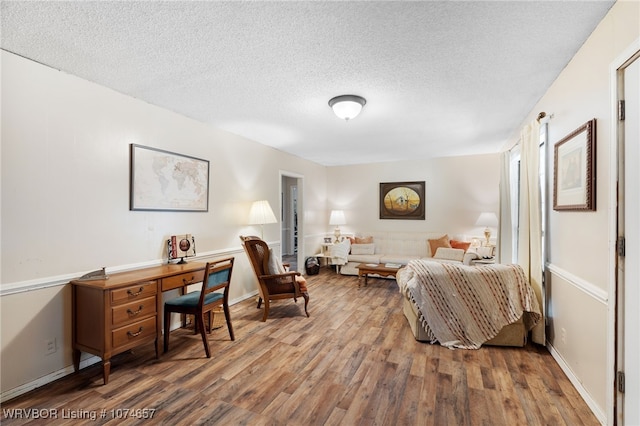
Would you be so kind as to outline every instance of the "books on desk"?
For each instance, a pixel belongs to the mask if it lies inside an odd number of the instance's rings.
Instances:
[[[385,263],[385,265],[384,266],[388,268],[399,268],[403,265],[402,264],[396,263]]]

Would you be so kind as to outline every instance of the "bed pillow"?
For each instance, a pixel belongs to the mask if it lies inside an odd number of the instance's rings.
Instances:
[[[269,252],[268,273],[272,275],[282,274],[286,272],[282,263],[280,259],[274,254],[273,249],[269,248]]]
[[[445,235],[437,239],[428,239],[429,246],[430,248],[431,256],[434,256],[436,252],[439,247],[450,248],[452,248],[451,247],[447,233]]]
[[[450,246],[453,248],[462,249],[466,252],[469,248],[471,244],[471,242],[467,242],[455,240],[450,240]]]
[[[375,250],[375,246],[372,242],[371,244],[355,244],[351,245],[351,254],[356,255],[370,255],[374,254]]]
[[[463,249],[440,247],[438,247],[433,257],[435,259],[447,260],[458,261],[463,262],[464,258],[465,251]]]
[[[372,236],[369,236],[365,237],[355,237],[355,241],[351,243],[358,244],[372,244],[373,242],[373,238]]]

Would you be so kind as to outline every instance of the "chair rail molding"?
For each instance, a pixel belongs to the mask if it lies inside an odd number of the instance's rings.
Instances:
[[[76,279],[87,272],[85,271],[68,274],[41,278],[5,284],[0,285],[0,297],[31,291],[41,290],[46,288],[60,286],[68,284],[71,280]],[[233,255],[243,254],[243,249],[240,247],[224,249],[200,253],[196,256],[190,258],[191,261],[204,261],[218,257]],[[167,262],[166,258],[118,266],[108,267],[108,274],[132,270],[164,264]]]
[[[608,306],[609,300],[608,292],[581,278],[565,270],[556,265],[547,262],[546,266],[547,270],[553,274],[565,280],[572,285],[601,303]]]

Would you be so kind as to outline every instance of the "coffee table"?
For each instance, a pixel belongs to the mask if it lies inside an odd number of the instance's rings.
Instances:
[[[403,265],[399,265],[398,267],[389,267],[384,264],[364,263],[358,265],[358,276],[364,276],[364,286],[367,287],[367,280],[369,274],[374,274],[385,277],[388,276],[393,276],[395,277],[398,271]]]

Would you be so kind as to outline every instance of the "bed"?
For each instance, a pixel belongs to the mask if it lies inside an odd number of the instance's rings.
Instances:
[[[499,264],[478,266],[470,266],[453,263],[444,263],[425,260],[413,260],[398,272],[396,277],[400,291],[404,296],[403,311],[408,320],[415,338],[420,341],[435,343],[451,348],[477,349],[484,345],[525,346],[528,332],[542,319],[537,299],[520,266],[515,264],[503,265]]]

